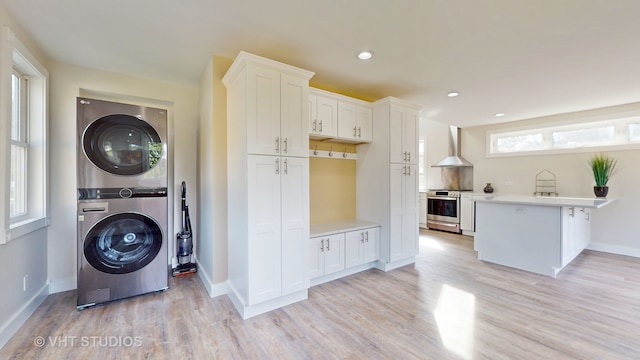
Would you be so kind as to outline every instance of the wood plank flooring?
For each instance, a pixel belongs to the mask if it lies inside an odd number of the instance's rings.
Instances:
[[[371,270],[311,288],[308,300],[244,321],[237,314],[226,296],[210,299],[197,276],[170,278],[170,290],[79,311],[75,308],[75,291],[50,295],[0,352],[1,359],[640,359],[640,259],[588,251],[584,252],[558,275],[556,279],[477,261],[471,238],[423,229],[420,241],[420,254],[415,264],[386,273]],[[44,346],[35,345],[40,340],[44,340]]]

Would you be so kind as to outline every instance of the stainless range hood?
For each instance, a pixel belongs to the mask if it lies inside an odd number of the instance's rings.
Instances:
[[[461,150],[460,140],[461,136],[461,132],[459,128],[455,126],[450,126],[449,131],[449,156],[432,166],[433,167],[441,167],[441,177],[444,188],[448,190],[473,190],[473,165],[467,160],[460,156]]]
[[[431,167],[468,167],[473,166],[470,162],[465,159],[460,155],[461,149],[460,140],[461,136],[461,132],[459,128],[455,126],[450,126],[449,131],[449,156],[436,163]]]

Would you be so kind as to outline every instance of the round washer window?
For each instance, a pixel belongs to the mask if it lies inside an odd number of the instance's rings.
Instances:
[[[146,122],[130,115],[116,114],[100,118],[87,127],[82,140],[85,153],[94,164],[103,170],[116,175],[139,175],[151,169],[157,165],[162,155],[163,149],[162,142],[158,134],[153,127]]]
[[[158,254],[162,245],[162,231],[156,222],[147,216],[135,213],[124,213],[109,216],[101,220],[90,230],[85,239],[84,246],[85,257],[90,264],[97,269],[106,273],[117,274],[129,273],[140,269],[149,264]]]

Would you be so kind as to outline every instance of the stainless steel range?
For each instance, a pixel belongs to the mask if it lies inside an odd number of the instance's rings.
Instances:
[[[444,190],[429,190],[427,193],[427,228],[432,229],[441,230],[456,233],[461,233],[460,222],[460,191]]]

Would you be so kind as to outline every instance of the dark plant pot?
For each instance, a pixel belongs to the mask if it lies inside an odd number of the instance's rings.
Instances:
[[[608,186],[594,186],[594,193],[596,197],[606,197],[608,193]]]
[[[486,185],[483,189],[484,193],[493,193],[494,189],[491,184],[492,183],[486,183]]]

